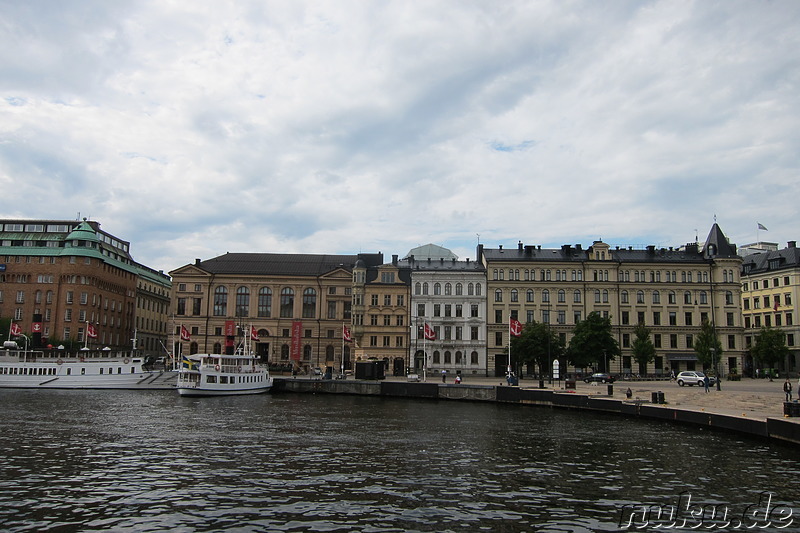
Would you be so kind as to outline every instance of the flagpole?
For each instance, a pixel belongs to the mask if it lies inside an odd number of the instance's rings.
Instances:
[[[84,342],[84,348],[87,349],[88,349],[89,328],[89,323],[87,320],[86,325],[86,332]]]
[[[345,344],[345,330],[346,326],[344,321],[342,327],[342,345],[340,365],[340,375],[344,377],[344,366]]]
[[[508,324],[508,366],[507,373],[510,378],[512,370],[511,361],[511,317],[509,317]]]

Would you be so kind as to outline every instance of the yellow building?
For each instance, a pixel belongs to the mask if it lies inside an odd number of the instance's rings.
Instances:
[[[749,349],[762,327],[780,328],[786,335],[786,343],[790,351],[788,358],[779,365],[779,370],[794,373],[798,371],[798,340],[800,340],[800,327],[797,323],[794,307],[800,296],[800,253],[796,246],[796,241],[790,241],[786,248],[768,250],[752,248],[746,250],[742,266],[742,309],[744,320],[745,347]],[[752,359],[748,354],[745,363],[745,371],[749,376],[755,370]]]

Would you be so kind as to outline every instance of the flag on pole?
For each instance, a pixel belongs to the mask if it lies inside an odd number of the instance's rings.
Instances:
[[[10,334],[13,336],[18,336],[22,334],[21,328],[19,324],[14,322],[12,322],[10,330]]]
[[[94,325],[88,322],[87,323],[87,337],[89,338],[93,338],[93,339],[98,337],[98,334],[96,329]]]
[[[190,341],[191,337],[189,332],[187,328],[183,325],[181,325],[180,333],[180,337],[182,341]]]
[[[435,340],[436,338],[436,333],[435,331],[429,324],[425,323],[424,326],[424,338],[430,340]]]
[[[351,331],[347,326],[343,324],[342,337],[345,342],[352,342],[352,336]]]
[[[768,231],[768,230],[765,226],[760,223],[757,223],[759,231],[760,230]]]
[[[510,328],[509,330],[511,335],[517,337],[521,336],[522,330],[522,326],[521,322],[513,318],[510,318]]]
[[[250,338],[254,341],[258,341],[259,339],[258,333],[255,327],[253,326],[251,326]]]

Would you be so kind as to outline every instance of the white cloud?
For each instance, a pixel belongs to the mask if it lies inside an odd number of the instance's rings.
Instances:
[[[0,183],[11,192],[1,216],[71,218],[80,212],[102,222],[105,229],[131,242],[135,259],[165,271],[228,251],[382,252],[403,255],[411,248],[431,241],[451,248],[462,257],[473,257],[478,233],[487,245],[586,243],[601,237],[612,244],[679,245],[707,232],[715,215],[734,243],[754,241],[756,219],[770,228],[770,241],[795,240],[798,157],[798,27],[800,4],[786,0],[768,3],[726,2],[269,2],[5,3],[0,41]]]

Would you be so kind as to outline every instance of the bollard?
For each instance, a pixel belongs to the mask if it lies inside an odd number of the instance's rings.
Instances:
[[[658,403],[661,404],[665,404],[665,396],[663,392],[662,391],[658,391]]]
[[[651,395],[651,403],[656,404],[658,403],[658,393],[656,392],[652,392]]]
[[[544,381],[545,380],[541,379],[539,381],[539,387],[540,389],[544,389]]]
[[[607,390],[608,396],[613,396],[613,385],[609,384],[607,387]]]

